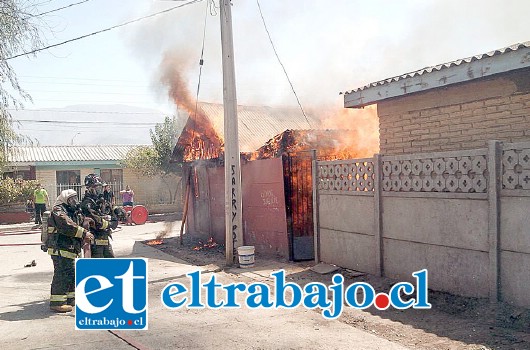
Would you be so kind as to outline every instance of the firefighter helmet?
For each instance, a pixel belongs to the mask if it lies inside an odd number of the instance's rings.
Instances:
[[[103,186],[103,182],[101,178],[98,175],[94,174],[88,174],[85,178],[84,183],[85,181],[85,186],[88,187]]]

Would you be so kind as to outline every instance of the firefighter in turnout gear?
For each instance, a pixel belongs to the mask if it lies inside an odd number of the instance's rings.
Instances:
[[[84,240],[94,240],[93,236],[87,229],[82,226],[84,219],[78,208],[77,192],[71,189],[68,189],[61,192],[54,205],[47,222],[47,230],[48,234],[46,242],[47,251],[53,261],[54,271],[51,287],[50,310],[57,312],[67,312],[72,311],[75,301],[75,259],[80,257],[81,249]]]
[[[90,174],[85,177],[85,183],[86,189],[84,197],[81,203],[81,208],[84,215],[94,220],[96,226],[91,230],[95,237],[94,243],[92,244],[91,249],[92,258],[115,258],[110,241],[112,233],[112,229],[116,228],[118,224],[117,218],[104,214],[105,206],[105,201],[103,197],[103,186],[104,184],[100,177],[94,174]]]

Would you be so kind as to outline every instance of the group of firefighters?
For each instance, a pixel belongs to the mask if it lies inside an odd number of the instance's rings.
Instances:
[[[90,174],[85,177],[84,183],[87,188],[83,198],[79,204],[77,192],[71,189],[64,190],[58,197],[48,217],[43,219],[47,222],[42,226],[46,233],[43,248],[51,257],[54,267],[54,273],[51,286],[50,310],[57,312],[67,312],[72,311],[75,304],[75,259],[82,256],[96,258],[115,258],[110,241],[113,230],[118,226],[118,221],[126,219],[126,214],[122,207],[113,207],[103,195],[103,189],[104,183],[100,177],[95,174]]]

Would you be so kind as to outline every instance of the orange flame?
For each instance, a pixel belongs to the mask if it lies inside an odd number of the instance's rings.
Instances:
[[[164,243],[162,239],[155,239],[151,240],[147,242],[146,243],[146,244],[151,246],[156,245],[160,245]]]
[[[176,54],[167,51],[161,63],[160,68],[161,75],[160,82],[168,87],[168,93],[170,98],[178,107],[187,111],[190,116],[179,139],[178,144],[182,145],[186,145],[183,151],[183,157],[185,161],[200,159],[206,159],[217,158],[223,149],[223,141],[214,129],[210,121],[205,114],[200,108],[196,108],[195,98],[192,97],[180,72],[180,65]]]
[[[207,241],[206,243],[199,241],[197,246],[193,247],[193,250],[198,251],[205,249],[208,249],[213,248],[218,246],[218,245],[215,241],[214,243],[213,237],[210,237]]]
[[[324,112],[324,117],[322,120],[322,125],[324,129],[345,130],[338,135],[339,140],[334,150],[329,150],[330,155],[337,156],[337,159],[345,159],[370,157],[379,152],[379,124],[377,112],[377,106],[373,105],[362,109],[343,108],[337,111],[332,111]]]

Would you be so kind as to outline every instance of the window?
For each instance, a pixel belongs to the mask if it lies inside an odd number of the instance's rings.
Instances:
[[[68,189],[72,189],[76,191],[79,199],[83,195],[83,190],[80,177],[80,170],[67,170],[65,171],[56,171],[57,191],[57,196],[64,190]]]
[[[70,185],[79,184],[81,183],[80,178],[80,171],[78,170],[67,170],[65,171],[57,171],[56,174],[57,184],[65,184]]]
[[[100,176],[104,182],[115,185],[121,189],[121,185],[123,182],[123,170],[121,169],[101,169],[100,172]]]
[[[35,180],[35,167],[33,166],[6,166],[2,175],[0,178],[7,178],[27,180]]]

